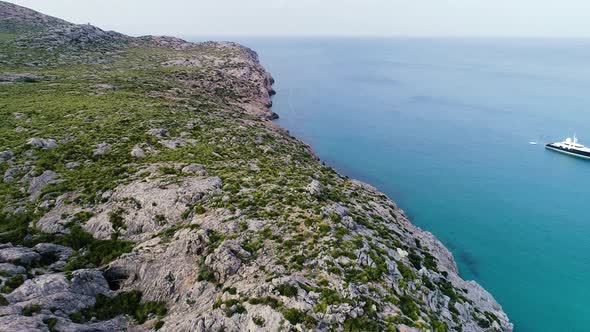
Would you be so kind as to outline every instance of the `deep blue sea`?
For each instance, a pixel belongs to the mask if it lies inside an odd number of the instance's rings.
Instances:
[[[345,174],[371,183],[386,193],[406,211],[413,223],[433,233],[453,252],[463,278],[476,280],[492,293],[508,314],[517,331],[590,331],[590,161],[567,156],[544,149],[543,143],[561,140],[576,133],[581,142],[590,145],[590,41],[564,40],[369,39],[242,39],[237,40],[258,51],[263,64],[276,78],[273,110],[281,116],[279,123],[294,135],[309,143],[321,158]]]

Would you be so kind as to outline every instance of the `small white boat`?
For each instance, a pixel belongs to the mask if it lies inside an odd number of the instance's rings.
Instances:
[[[531,145],[537,145],[537,142],[531,141],[528,143]]]
[[[590,148],[587,147],[579,143],[575,135],[574,135],[573,139],[568,137],[565,141],[553,143],[546,144],[545,147],[552,150],[562,153],[574,156],[583,158],[590,159]]]

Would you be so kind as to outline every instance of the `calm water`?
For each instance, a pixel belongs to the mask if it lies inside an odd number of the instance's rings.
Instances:
[[[417,225],[435,234],[454,254],[463,277],[476,280],[492,293],[502,305],[515,325],[515,331],[590,331],[590,217],[590,162],[544,150],[542,143],[562,139],[575,132],[583,143],[590,145],[590,41],[381,39],[377,40],[330,39],[251,39],[240,41],[258,51],[264,65],[275,76],[277,93],[273,108],[281,117],[279,123],[310,144],[321,158],[346,174],[374,184],[395,200]],[[537,141],[540,145],[530,145],[528,141]]]

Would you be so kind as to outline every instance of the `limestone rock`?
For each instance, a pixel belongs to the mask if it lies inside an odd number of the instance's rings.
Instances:
[[[111,145],[107,143],[98,143],[93,151],[93,155],[96,156],[104,155],[105,154],[111,149]]]
[[[9,245],[4,245],[6,246],[0,247],[0,262],[4,263],[8,262],[21,265],[30,265],[34,262],[40,260],[40,255],[36,252],[29,248],[23,247],[17,247]]]
[[[194,204],[205,195],[213,191],[221,186],[221,180],[216,177],[185,177],[178,183],[172,183],[168,184],[166,178],[160,178],[158,167],[152,167],[153,176],[146,179],[117,187],[109,198],[107,202],[100,205],[95,209],[95,215],[84,225],[85,229],[99,238],[105,239],[110,237],[114,230],[109,220],[109,213],[118,209],[124,210],[124,221],[126,229],[122,230],[122,237],[141,238],[146,238],[149,233],[158,231],[167,226],[179,222],[183,213],[187,210],[187,206]]]
[[[0,164],[5,162],[8,161],[13,158],[13,154],[12,151],[7,150],[5,151],[1,151],[0,154]]]
[[[59,179],[59,174],[55,172],[50,170],[46,170],[40,175],[31,179],[29,184],[29,188],[28,190],[30,194],[30,198],[33,200],[39,197],[42,190],[49,184],[54,183]]]
[[[140,146],[136,145],[137,146],[134,146],[131,152],[131,155],[134,157],[139,158],[143,158],[146,156],[145,152]]]
[[[44,149],[48,149],[53,148],[57,146],[57,143],[55,139],[35,138],[31,138],[27,143],[28,145],[39,148]]]
[[[168,130],[160,128],[153,128],[155,129],[150,129],[148,132],[148,134],[159,138],[168,137],[170,136],[170,132]]]
[[[6,275],[10,276],[18,274],[25,274],[26,270],[23,266],[11,264],[12,263],[0,263],[0,274]]]
[[[321,194],[323,189],[323,188],[320,182],[314,179],[307,187],[306,190],[312,195],[317,196]]]

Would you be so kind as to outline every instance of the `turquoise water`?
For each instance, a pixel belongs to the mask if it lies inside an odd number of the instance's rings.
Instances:
[[[322,159],[346,174],[369,182],[388,194],[405,210],[415,224],[435,234],[454,254],[463,277],[476,280],[492,293],[502,305],[515,325],[515,331],[590,331],[590,221],[588,214],[590,191],[590,162],[545,150],[542,143],[561,139],[576,132],[582,143],[590,144],[590,41],[377,39],[373,40],[334,39],[251,39],[241,41],[256,50],[265,66],[275,76],[277,93],[273,108],[281,117],[278,123],[310,144]],[[530,145],[528,141],[537,141],[540,145]]]

